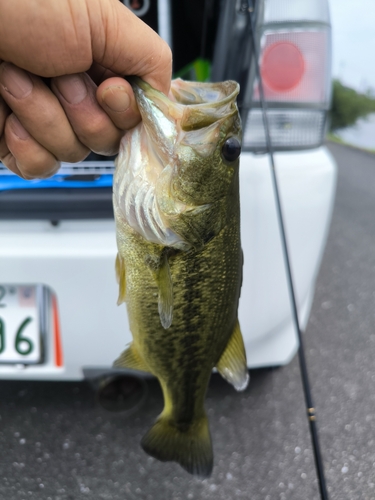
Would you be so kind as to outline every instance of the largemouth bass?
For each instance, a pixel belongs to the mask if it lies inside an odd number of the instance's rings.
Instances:
[[[241,125],[236,102],[239,87],[236,82],[210,83],[185,82],[179,79],[172,82],[170,97],[166,96],[139,79],[133,79],[132,84],[143,122],[127,133],[122,140],[114,177],[113,201],[116,221],[118,251],[116,269],[119,286],[119,303],[126,302],[133,342],[115,362],[115,366],[147,371],[157,377],[161,385],[165,407],[153,426],[143,438],[141,444],[148,454],[162,461],[176,461],[190,473],[202,477],[210,476],[213,465],[213,454],[208,422],[204,407],[204,399],[213,367],[238,390],[246,389],[248,378],[245,350],[237,316],[242,276],[242,254],[240,240],[239,169]]]

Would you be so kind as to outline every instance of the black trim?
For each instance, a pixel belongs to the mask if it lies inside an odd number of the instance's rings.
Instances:
[[[112,194],[112,187],[101,188],[73,189],[68,188],[50,189],[37,189],[4,191],[0,193],[0,220],[52,220],[50,221],[85,219],[113,219]]]

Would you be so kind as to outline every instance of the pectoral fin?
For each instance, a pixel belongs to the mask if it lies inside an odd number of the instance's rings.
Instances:
[[[150,372],[148,367],[142,359],[133,343],[114,361],[113,366],[115,368],[124,368],[138,370],[146,372]]]
[[[124,302],[125,302],[126,292],[126,287],[125,266],[124,261],[122,257],[121,257],[118,253],[116,257],[116,261],[115,265],[117,282],[119,283],[119,294],[117,304],[119,305]]]
[[[241,391],[247,387],[249,379],[249,375],[247,365],[245,349],[243,340],[238,320],[237,318],[235,327],[227,345],[216,367],[221,376],[234,386],[236,390]]]
[[[168,259],[168,255],[167,251],[164,251],[161,257],[159,270],[158,270],[156,278],[159,292],[158,297],[158,310],[161,323],[164,329],[171,327],[173,316],[173,286]]]

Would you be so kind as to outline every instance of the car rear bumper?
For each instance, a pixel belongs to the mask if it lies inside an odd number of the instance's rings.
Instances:
[[[0,378],[9,379],[77,380],[84,378],[84,370],[109,370],[113,362],[131,340],[125,306],[117,307],[117,287],[114,270],[114,263],[116,252],[115,229],[113,220],[91,220],[61,221],[57,226],[42,220],[26,221],[0,221],[0,280],[5,283],[40,283],[49,287],[57,297],[60,315],[61,338],[64,363],[62,367],[56,367],[52,362],[37,366],[0,366]],[[290,312],[290,304],[268,157],[243,153],[241,163],[242,244],[244,251],[244,278],[240,304],[239,317],[247,351],[249,368],[287,364],[298,348]],[[306,326],[314,291],[314,286],[328,231],[335,192],[336,168],[332,158],[324,147],[313,151],[276,154],[276,162],[302,327]]]

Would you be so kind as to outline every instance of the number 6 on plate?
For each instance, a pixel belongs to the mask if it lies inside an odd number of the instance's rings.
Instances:
[[[5,334],[4,329],[5,331],[4,324],[4,323],[2,319],[0,317],[0,354],[4,351],[5,347]]]
[[[28,355],[33,349],[33,344],[31,340],[25,337],[22,337],[22,334],[27,325],[32,321],[32,318],[28,317],[23,321],[18,330],[16,335],[15,342],[15,348],[18,353],[22,355]],[[21,346],[22,343],[27,344],[27,347],[25,348]]]

